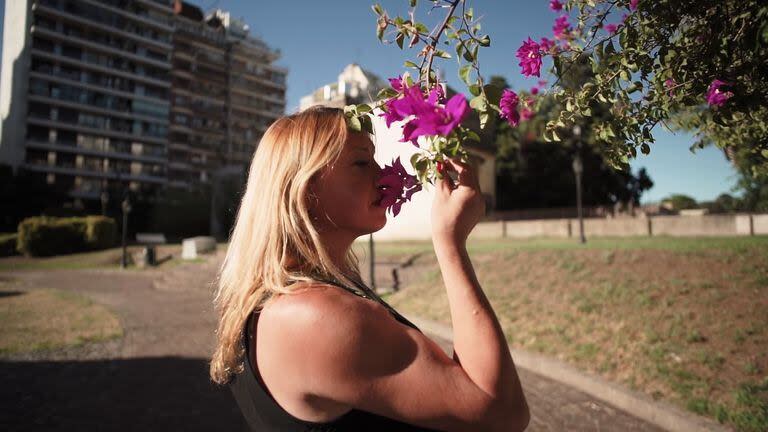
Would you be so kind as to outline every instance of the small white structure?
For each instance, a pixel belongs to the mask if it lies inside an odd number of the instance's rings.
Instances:
[[[215,251],[216,247],[216,242],[213,237],[201,236],[185,239],[182,241],[182,259],[189,260],[196,259],[201,254]]]

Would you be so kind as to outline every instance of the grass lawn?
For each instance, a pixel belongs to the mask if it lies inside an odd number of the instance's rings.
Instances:
[[[122,248],[117,247],[98,251],[72,254],[49,257],[33,257],[15,256],[0,258],[0,271],[23,270],[83,269],[88,268],[109,268],[116,269],[120,268],[122,253]],[[181,259],[181,245],[177,244],[157,245],[156,254],[158,261],[162,261],[156,268],[168,268],[185,261]],[[129,255],[139,253],[143,247],[137,246],[128,246]],[[127,270],[142,270],[135,266],[129,266]],[[218,244],[219,248],[227,246],[224,244]],[[167,256],[171,256],[167,261],[163,261]],[[205,260],[202,257],[199,261]]]
[[[47,350],[59,348],[77,346],[90,342],[109,340],[123,335],[123,330],[116,316],[104,307],[78,295],[54,289],[43,289],[28,291],[17,291],[12,284],[0,281],[0,355]]]
[[[511,346],[549,355],[652,396],[731,425],[742,431],[768,431],[768,237],[734,238],[659,238],[589,239],[587,246],[564,240],[473,240],[468,246],[479,279],[496,312]],[[420,254],[414,264],[421,271],[420,281],[386,298],[398,309],[450,324],[450,312],[431,242],[381,242],[376,245],[377,258],[396,259]],[[358,245],[362,257],[366,245]]]

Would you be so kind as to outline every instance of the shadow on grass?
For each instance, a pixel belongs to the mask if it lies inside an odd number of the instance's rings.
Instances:
[[[12,297],[24,294],[26,294],[25,292],[17,291],[0,291],[0,298]]]
[[[208,380],[206,360],[170,357],[90,361],[56,361],[30,362],[0,361],[0,403],[3,408],[0,412],[0,430],[28,431],[49,430],[127,431],[131,430],[246,431],[247,427],[228,387],[217,387]]]

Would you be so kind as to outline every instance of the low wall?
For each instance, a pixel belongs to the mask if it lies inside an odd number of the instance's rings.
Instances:
[[[747,214],[733,215],[673,216],[663,216],[607,219],[584,218],[584,230],[586,236],[603,237],[658,236],[743,236],[768,234],[768,214],[751,215]],[[480,222],[476,227],[470,238],[490,238],[575,237],[579,235],[578,219],[546,219],[542,220]]]

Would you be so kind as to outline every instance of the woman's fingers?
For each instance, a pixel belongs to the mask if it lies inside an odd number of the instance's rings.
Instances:
[[[454,170],[458,173],[458,185],[462,185],[471,187],[475,187],[479,184],[476,174],[470,165],[455,158],[446,158],[446,168]]]

